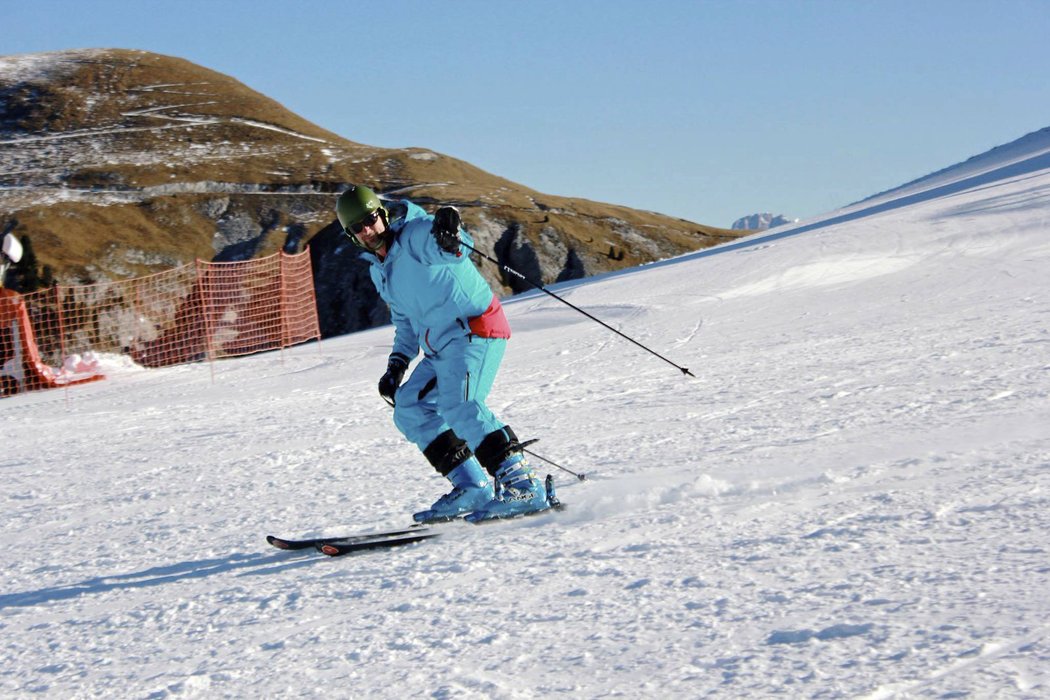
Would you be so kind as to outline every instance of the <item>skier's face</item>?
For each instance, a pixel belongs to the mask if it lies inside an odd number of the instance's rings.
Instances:
[[[385,240],[384,235],[386,231],[385,223],[378,210],[361,222],[355,224],[353,233],[360,245],[367,250],[374,252],[381,252],[385,247]]]

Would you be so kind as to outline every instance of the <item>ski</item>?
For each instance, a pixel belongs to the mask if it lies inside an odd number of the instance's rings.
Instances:
[[[266,537],[269,543],[278,548],[288,550],[298,550],[313,549],[330,557],[334,557],[377,550],[396,548],[440,537],[442,533],[427,527],[416,527],[407,529],[348,536],[293,540],[270,536]],[[537,516],[562,511],[565,507],[560,502],[552,505],[550,509],[503,518],[494,518],[481,521],[477,525],[502,523],[519,518]]]
[[[460,518],[434,519],[433,520],[398,529],[327,537],[296,539],[267,535],[266,540],[270,545],[283,550],[297,550],[314,549],[329,556],[339,556],[356,552],[394,548],[438,537],[440,533],[435,531],[433,526],[458,520]],[[549,509],[502,518],[491,518],[480,521],[476,524],[488,523],[564,510],[564,506],[556,496],[552,475],[548,474],[545,481]],[[533,440],[523,444],[532,444]]]
[[[394,548],[412,544],[439,537],[441,533],[431,532],[423,532],[419,534],[413,534],[377,539],[370,539],[362,541],[340,541],[317,544],[316,549],[320,552],[330,557],[342,556],[354,553]]]
[[[391,533],[386,537],[381,536],[349,541],[345,539],[330,541],[320,541],[315,544],[316,550],[328,556],[333,557],[382,549],[390,549],[441,537],[441,533],[430,531],[426,528],[417,528],[412,530]],[[505,518],[495,518],[479,521],[476,525],[501,523],[520,518],[531,517],[563,511],[566,507],[556,500],[549,509],[516,515]]]
[[[353,534],[349,535],[314,538],[298,539],[285,538],[272,535],[266,537],[267,542],[277,548],[285,550],[298,550],[315,548],[322,545],[340,543],[358,543],[373,540],[377,540],[424,532],[427,528],[419,526],[415,526],[402,529]]]

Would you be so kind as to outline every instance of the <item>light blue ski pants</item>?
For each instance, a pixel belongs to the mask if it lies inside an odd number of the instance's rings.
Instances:
[[[406,438],[423,450],[439,435],[451,429],[474,450],[488,434],[503,428],[505,424],[496,418],[485,402],[496,376],[505,351],[506,340],[473,336],[462,336],[454,339],[437,354],[425,357],[395,394],[394,423]]]

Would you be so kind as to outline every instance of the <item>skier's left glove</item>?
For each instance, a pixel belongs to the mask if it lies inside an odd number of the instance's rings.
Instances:
[[[386,373],[379,379],[378,389],[379,393],[391,406],[395,406],[395,394],[401,383],[408,366],[409,362],[407,358],[399,353],[395,353],[390,356]]]
[[[458,233],[461,223],[461,217],[459,212],[455,207],[445,206],[438,209],[435,213],[431,232],[440,248],[448,253],[459,256],[460,252],[460,239]]]

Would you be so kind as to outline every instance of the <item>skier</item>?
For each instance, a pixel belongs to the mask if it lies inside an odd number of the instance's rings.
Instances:
[[[458,209],[445,205],[431,215],[407,199],[383,205],[375,193],[365,186],[352,186],[337,199],[336,212],[344,232],[370,263],[370,275],[379,293],[389,306],[395,331],[387,368],[378,383],[379,394],[394,407],[393,421],[402,434],[417,446],[432,466],[452,483],[452,489],[426,510],[413,514],[416,522],[430,522],[464,516],[469,522],[508,517],[550,508],[545,487],[526,460],[515,432],[492,413],[485,402],[503,356],[510,329],[499,301],[461,247],[461,240],[471,246],[474,242],[462,228]],[[404,374],[422,349],[423,357],[403,384]]]

